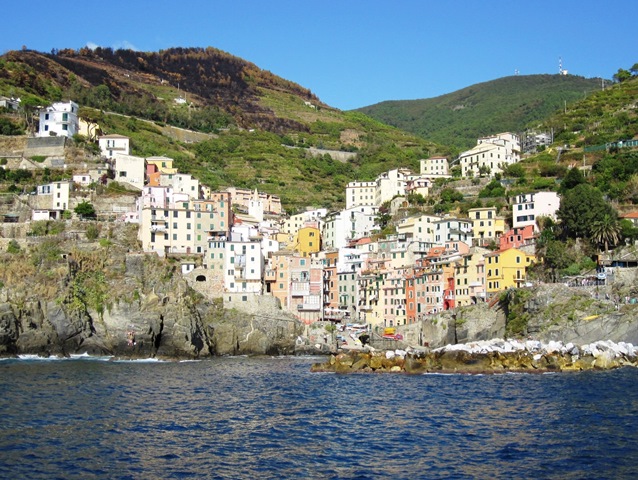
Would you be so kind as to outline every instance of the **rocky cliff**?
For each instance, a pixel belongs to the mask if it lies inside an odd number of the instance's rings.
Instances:
[[[0,267],[0,355],[32,354],[43,355],[66,355],[83,353],[124,357],[199,358],[214,355],[241,354],[293,354],[295,341],[303,328],[291,315],[281,311],[277,315],[257,316],[223,308],[221,299],[211,301],[191,289],[179,272],[179,264],[172,260],[128,252],[115,246],[115,242],[85,243],[81,250],[78,244],[67,244],[61,236],[23,243],[19,253],[4,254]]]

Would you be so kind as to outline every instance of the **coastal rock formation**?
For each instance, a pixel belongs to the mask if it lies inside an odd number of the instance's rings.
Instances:
[[[189,305],[178,298],[160,298],[151,295],[139,305],[121,302],[113,305],[101,315],[96,312],[72,313],[53,302],[28,304],[19,309],[8,303],[0,303],[0,355],[34,354],[43,356],[87,353],[94,355],[111,355],[122,357],[200,358],[213,355],[244,354],[293,354],[295,341],[300,328],[283,315],[280,320],[273,318],[257,319],[235,312],[220,310],[213,304]]]
[[[115,278],[112,283],[80,282],[60,269],[60,287],[55,293],[57,298],[35,300],[37,291],[18,282],[23,278],[30,282],[30,276],[14,277],[20,288],[9,288],[5,285],[0,303],[0,356],[25,354],[64,356],[74,354],[111,355],[119,357],[148,358],[199,358],[216,355],[261,354],[294,354],[295,341],[303,328],[291,315],[281,311],[262,317],[223,308],[221,300],[209,301],[191,289],[180,275],[176,275],[163,264],[150,257],[130,254],[117,263],[111,258],[112,264],[99,265],[99,271],[106,271]],[[74,257],[78,267],[88,269],[89,261],[99,261],[75,252]],[[117,268],[120,272],[117,276],[113,273]]]
[[[387,373],[391,372],[414,373],[475,373],[538,372],[579,371],[597,369],[610,369],[628,366],[638,367],[638,347],[623,342],[601,341],[581,346],[570,343],[554,342],[524,341],[494,339],[496,340],[450,345],[436,349],[381,351],[367,350],[343,352],[331,356],[327,362],[313,365],[312,371],[343,373],[370,372]]]
[[[631,277],[620,283],[602,287],[573,288],[560,284],[543,284],[535,287],[509,291],[502,294],[502,300],[491,304],[481,303],[427,316],[423,321],[398,327],[407,345],[437,348],[450,344],[471,342],[505,337],[534,338],[544,342],[559,341],[583,344],[594,342],[601,339],[638,344],[638,303],[637,278]]]

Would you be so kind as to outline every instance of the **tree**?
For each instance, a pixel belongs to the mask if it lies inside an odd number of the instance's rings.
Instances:
[[[621,227],[616,216],[611,214],[604,214],[601,218],[597,220],[590,225],[590,234],[592,240],[599,244],[602,243],[605,247],[605,253],[608,253],[609,245],[616,245],[620,237]]]
[[[586,183],[586,181],[580,169],[574,167],[569,170],[563,179],[561,183],[559,191],[563,193],[577,186],[578,185]]]
[[[481,177],[488,176],[491,172],[491,168],[485,165],[482,165],[479,169],[479,174]]]
[[[616,82],[621,83],[627,80],[632,76],[630,71],[623,69],[618,69],[617,73],[613,75],[613,78]]]
[[[443,189],[440,193],[440,197],[442,202],[446,203],[450,203],[459,202],[463,200],[463,194],[451,187],[448,187]]]
[[[498,180],[494,179],[482,189],[479,193],[479,198],[484,198],[503,197],[507,194],[505,189]]]
[[[625,241],[634,242],[638,237],[638,228],[634,226],[631,220],[627,219],[623,219],[619,221],[620,229],[620,234],[621,238]]]
[[[552,272],[552,280],[556,281],[558,276],[557,272],[566,268],[574,262],[573,256],[564,242],[552,239],[548,241],[545,247],[544,254],[542,258],[544,263]]]
[[[31,133],[35,133],[35,121],[34,119],[35,115],[44,103],[42,99],[32,96],[28,96],[23,98],[20,104],[20,107],[25,117],[25,122],[27,126],[27,131]]]
[[[616,218],[616,212],[604,199],[600,191],[588,184],[580,184],[564,193],[561,199],[557,215],[561,221],[561,225],[563,229],[563,235],[569,238],[589,238],[591,233],[591,226],[596,222],[600,221],[606,215]]]
[[[631,73],[634,75],[638,75],[638,63],[635,63],[630,69]]]
[[[507,177],[521,178],[525,177],[525,170],[522,165],[518,163],[514,163],[506,166],[503,172],[504,176]]]
[[[84,201],[75,206],[74,212],[79,215],[83,218],[87,217],[88,218],[92,218],[96,216],[96,212],[94,207],[90,202]]]

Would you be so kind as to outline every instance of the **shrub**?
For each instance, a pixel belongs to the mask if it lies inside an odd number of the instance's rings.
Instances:
[[[12,239],[9,243],[7,247],[7,252],[11,254],[15,254],[19,253],[21,249],[19,243],[14,239]]]
[[[96,223],[92,223],[87,226],[86,231],[86,235],[87,239],[92,241],[98,238],[100,231]]]

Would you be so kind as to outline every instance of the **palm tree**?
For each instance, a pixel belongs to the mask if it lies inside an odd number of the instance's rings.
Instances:
[[[598,220],[592,223],[589,230],[590,230],[591,239],[595,241],[598,244],[603,243],[605,247],[605,253],[608,253],[609,244],[615,245],[618,241],[620,237],[621,227],[616,217],[609,214],[604,214],[604,216]]]

